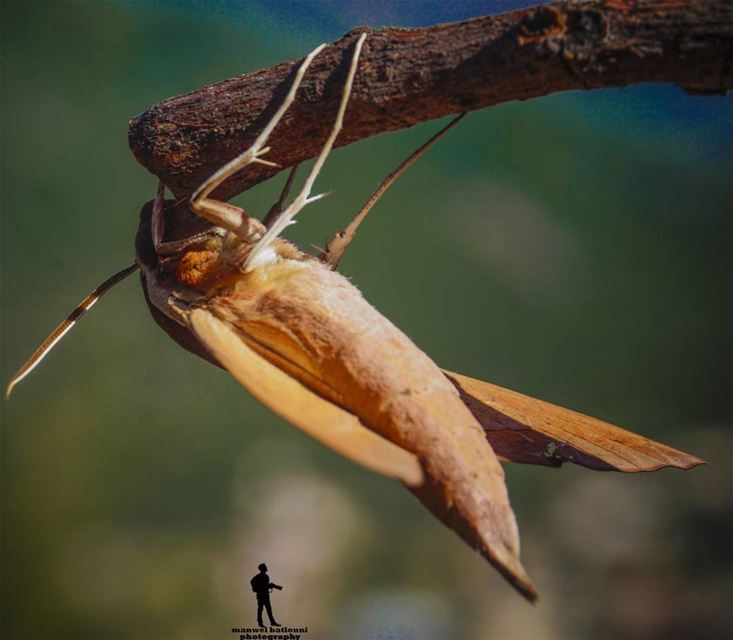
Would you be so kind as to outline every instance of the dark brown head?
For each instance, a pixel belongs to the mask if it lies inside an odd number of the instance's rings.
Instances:
[[[201,345],[188,328],[181,324],[159,309],[160,300],[156,300],[157,304],[151,299],[151,292],[155,296],[158,277],[162,275],[163,261],[175,259],[175,246],[184,246],[197,240],[212,230],[212,225],[201,218],[190,213],[184,202],[169,200],[165,201],[163,206],[165,231],[163,239],[164,246],[156,248],[153,238],[152,228],[153,208],[156,201],[152,200],[143,205],[140,212],[140,220],[135,240],[136,260],[141,269],[141,282],[145,299],[153,319],[177,344],[188,351],[214,364],[219,365]],[[167,246],[171,252],[159,252]]]

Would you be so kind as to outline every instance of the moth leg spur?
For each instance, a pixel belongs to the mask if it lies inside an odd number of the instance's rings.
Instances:
[[[294,80],[282,104],[249,148],[212,174],[191,196],[188,203],[189,209],[216,225],[231,231],[246,241],[255,241],[264,233],[265,227],[260,221],[249,216],[239,207],[210,198],[210,194],[229,177],[249,165],[255,163],[277,167],[276,163],[270,162],[261,158],[270,150],[265,145],[269,137],[293,101],[306,71],[314,58],[327,45],[321,44],[306,57],[298,69]]]
[[[248,255],[243,267],[244,272],[250,271],[265,259],[269,246],[277,237],[291,222],[295,215],[305,206],[323,197],[328,194],[321,194],[314,196],[310,196],[311,190],[316,179],[325,162],[342,127],[344,114],[351,92],[358,62],[364,41],[367,37],[367,33],[362,33],[355,46],[337,114],[330,133],[308,175],[300,192],[290,205],[274,220],[265,233]]]

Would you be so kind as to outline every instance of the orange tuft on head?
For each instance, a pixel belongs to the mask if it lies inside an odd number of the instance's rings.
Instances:
[[[187,285],[196,288],[206,288],[216,277],[218,271],[219,255],[217,252],[209,250],[202,250],[198,251],[190,251],[184,254],[176,266],[176,273],[178,280]]]

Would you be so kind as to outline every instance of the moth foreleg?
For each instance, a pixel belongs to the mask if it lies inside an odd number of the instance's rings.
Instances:
[[[307,69],[314,58],[326,45],[322,44],[311,52],[300,65],[292,84],[283,102],[253,143],[249,148],[212,174],[191,196],[188,203],[189,209],[216,225],[225,228],[247,241],[252,242],[260,238],[265,231],[264,225],[258,220],[250,216],[239,207],[210,198],[210,194],[229,177],[251,164],[256,163],[272,166],[279,166],[261,158],[270,150],[265,145],[270,135],[294,100],[295,95]]]
[[[175,255],[200,242],[208,237],[209,233],[205,231],[179,240],[165,241],[165,186],[163,182],[159,181],[156,197],[153,202],[151,218],[151,232],[152,240],[155,251],[158,256],[166,256]]]
[[[310,196],[313,185],[325,162],[342,127],[344,114],[351,92],[358,62],[364,41],[367,37],[367,33],[362,33],[356,43],[352,57],[346,81],[344,85],[337,115],[332,126],[331,131],[308,175],[300,192],[291,204],[274,220],[265,233],[249,254],[243,265],[243,271],[250,271],[260,262],[269,246],[280,233],[291,223],[293,218],[304,206],[321,198],[326,194]]]
[[[221,227],[233,233],[247,242],[254,242],[261,238],[267,228],[256,218],[249,215],[240,207],[227,203],[210,199],[206,199],[195,205],[189,201],[189,209],[190,209],[216,226]]]

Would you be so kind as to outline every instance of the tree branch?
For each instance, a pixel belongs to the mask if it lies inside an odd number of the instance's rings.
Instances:
[[[317,155],[335,113],[348,59],[347,50],[362,31],[369,31],[342,131],[336,146],[464,111],[475,110],[513,100],[523,100],[561,91],[623,86],[641,82],[676,83],[691,93],[722,94],[733,87],[733,4],[728,0],[569,0],[508,13],[420,29],[355,29],[319,54],[306,75],[296,101],[274,133],[268,158],[286,168]],[[177,197],[187,196],[219,167],[249,146],[281,101],[299,61],[285,63],[160,102],[130,121],[128,142],[137,160],[167,184]],[[226,200],[275,174],[280,170],[256,165],[233,177],[215,192],[215,197]]]

